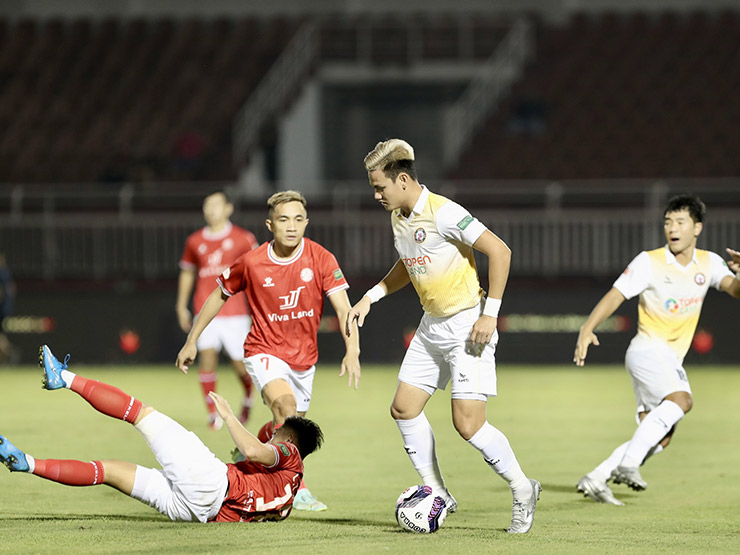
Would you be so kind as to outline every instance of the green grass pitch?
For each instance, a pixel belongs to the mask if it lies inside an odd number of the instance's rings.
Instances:
[[[395,388],[396,367],[365,365],[360,391],[350,390],[333,365],[318,368],[310,416],[325,430],[326,446],[306,460],[307,481],[313,492],[330,506],[324,513],[295,513],[281,523],[227,524],[174,523],[140,503],[106,487],[72,488],[0,469],[0,552],[27,553],[357,553],[740,553],[740,415],[737,410],[740,381],[740,367],[689,367],[695,399],[695,410],[679,425],[674,444],[642,468],[650,487],[640,494],[615,485],[614,492],[627,506],[597,505],[575,492],[575,482],[634,432],[634,405],[628,377],[620,367],[532,367],[503,365],[499,369],[499,397],[489,402],[488,419],[506,433],[526,473],[540,480],[544,488],[532,532],[519,537],[506,534],[512,504],[507,487],[488,467],[477,452],[458,437],[451,424],[448,392],[437,392],[426,410],[437,436],[437,449],[448,486],[461,505],[436,535],[426,536],[403,532],[394,521],[394,501],[404,488],[419,482],[387,410]],[[37,458],[120,459],[154,466],[156,462],[133,427],[98,414],[72,391],[42,391],[40,369],[2,367],[0,371],[0,433]],[[197,433],[213,451],[226,460],[231,446],[227,431],[209,432],[195,374],[183,376],[173,367],[89,367],[72,365],[71,370],[112,383],[169,415]],[[220,370],[220,389],[235,406],[240,394],[235,377],[226,369]],[[268,419],[268,411],[260,404],[248,426],[253,432]]]

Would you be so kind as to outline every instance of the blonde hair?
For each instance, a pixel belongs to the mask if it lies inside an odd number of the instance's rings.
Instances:
[[[369,172],[374,171],[378,169],[382,169],[385,175],[395,181],[398,175],[403,171],[416,181],[417,178],[414,161],[415,159],[414,150],[409,143],[401,139],[390,139],[388,140],[379,142],[371,152],[367,154],[364,160],[365,169]]]
[[[271,216],[278,205],[290,202],[300,202],[305,208],[307,204],[305,197],[300,192],[292,190],[288,190],[273,194],[268,200],[267,205],[269,209],[269,213]]]

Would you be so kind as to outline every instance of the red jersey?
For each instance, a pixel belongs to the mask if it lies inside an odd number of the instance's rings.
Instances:
[[[270,467],[247,461],[227,465],[227,474],[229,486],[226,496],[219,511],[214,520],[218,522],[244,522],[270,520],[283,520],[290,514],[294,497],[299,488],[304,470],[303,462],[296,446],[291,443],[281,443],[273,444],[277,457],[276,463]]]
[[[187,238],[182,256],[179,265],[182,270],[196,271],[196,283],[192,302],[193,308],[193,313],[197,315],[208,297],[217,285],[216,278],[242,254],[257,248],[259,244],[254,235],[250,232],[229,222],[225,230],[216,234],[212,233],[205,227],[193,233]],[[246,297],[242,295],[237,295],[230,299],[220,311],[218,316],[228,316],[249,314]]]
[[[244,344],[246,358],[262,353],[270,354],[284,361],[294,370],[308,370],[318,361],[317,335],[323,309],[323,296],[347,289],[349,286],[333,254],[314,241],[304,238],[294,256],[286,260],[277,259],[272,249],[273,242],[266,243],[242,256],[218,278],[218,282],[225,294],[234,295],[241,291],[246,291],[252,313],[252,326]]]

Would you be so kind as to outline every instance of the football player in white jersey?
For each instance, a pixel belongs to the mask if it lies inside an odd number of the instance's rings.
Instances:
[[[706,208],[702,201],[693,195],[679,195],[669,200],[664,212],[664,230],[667,243],[664,247],[640,253],[629,265],[610,290],[597,304],[580,330],[574,354],[575,365],[584,366],[589,345],[600,345],[594,330],[617,310],[625,300],[639,295],[638,330],[626,352],[625,364],[631,378],[637,404],[638,426],[631,439],[616,448],[610,456],[578,482],[576,489],[595,501],[623,506],[606,483],[611,479],[615,484],[624,483],[638,492],[648,487],[638,468],[651,456],[660,452],[670,443],[677,424],[692,407],[693,402],[688,377],[682,364],[692,340],[704,298],[710,286],[740,299],[740,252],[727,248],[731,260],[727,264],[718,254],[696,248],[697,238],[701,235]]]
[[[456,511],[457,501],[447,492],[436,454],[434,433],[424,413],[426,403],[437,389],[444,389],[451,382],[451,403],[453,424],[460,435],[481,453],[486,463],[509,484],[514,497],[510,533],[527,533],[532,526],[535,508],[541,489],[540,483],[524,474],[505,435],[486,420],[487,398],[496,395],[495,350],[498,338],[496,327],[499,308],[508,277],[511,253],[507,245],[460,205],[430,191],[418,182],[412,147],[402,139],[393,139],[377,144],[364,160],[375,198],[389,212],[399,259],[385,277],[364,295],[347,316],[346,331],[349,336],[355,321],[362,327],[372,303],[412,283],[420,299],[424,314],[400,368],[397,388],[390,412],[399,427],[407,454],[425,484],[439,489],[446,495],[448,512]],[[486,254],[489,266],[489,292],[487,300],[480,286],[473,254],[474,249]]]

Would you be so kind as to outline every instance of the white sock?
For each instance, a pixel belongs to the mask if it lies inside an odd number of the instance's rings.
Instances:
[[[468,442],[474,447],[480,451],[488,465],[509,484],[515,499],[525,499],[532,495],[532,485],[523,472],[505,435],[499,430],[486,421],[481,428]]]
[[[619,446],[612,452],[610,456],[601,463],[592,471],[587,475],[590,477],[601,482],[606,482],[611,476],[612,471],[619,465],[629,444],[629,440]]]
[[[445,490],[445,483],[440,470],[436,453],[434,432],[423,410],[417,417],[407,420],[395,420],[401,433],[405,449],[414,467],[421,477],[424,484],[440,489]]]
[[[677,404],[669,400],[664,400],[660,405],[651,411],[641,422],[630,441],[620,465],[627,467],[639,467],[645,459],[649,451],[659,443],[668,433],[675,424],[683,418],[684,412]]]
[[[31,455],[25,454],[26,460],[29,467],[28,473],[33,473],[35,469],[35,459]]]
[[[76,374],[68,370],[63,370],[59,373],[67,389],[70,389],[73,380],[76,375]]]

